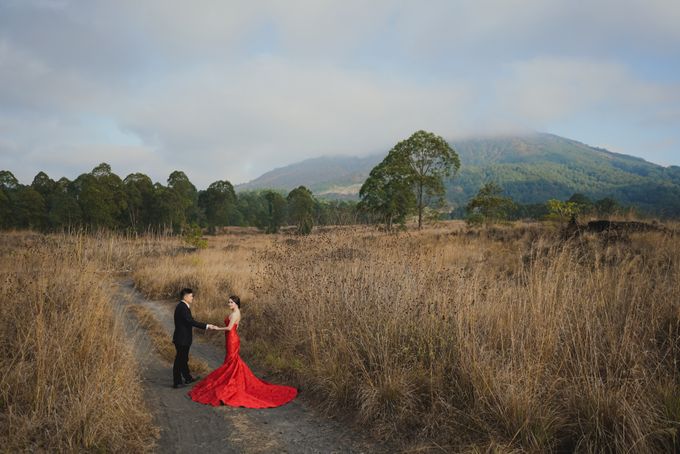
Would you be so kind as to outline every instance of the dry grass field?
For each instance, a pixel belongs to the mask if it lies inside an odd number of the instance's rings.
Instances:
[[[269,369],[286,375],[329,412],[348,413],[379,437],[401,438],[409,450],[476,450],[548,452],[665,452],[679,449],[680,407],[680,236],[653,232],[616,237],[589,234],[565,242],[554,227],[528,224],[469,231],[463,224],[449,223],[423,231],[386,234],[365,228],[328,229],[308,236],[225,235],[211,238],[209,249],[179,256],[143,259],[133,273],[136,285],[150,297],[168,297],[185,285],[197,289],[196,317],[218,324],[226,314],[226,297],[233,292],[242,296],[244,320],[241,327],[252,359]]]
[[[196,290],[195,318],[220,325],[227,314],[226,297],[236,293],[243,301],[241,330],[246,360],[286,377],[327,412],[348,415],[378,437],[400,440],[407,451],[548,452],[667,452],[680,448],[680,235],[653,231],[613,237],[589,233],[565,242],[554,225],[530,224],[473,229],[455,221],[423,230],[388,234],[364,227],[324,229],[304,238],[288,234],[269,236],[241,230],[209,238],[209,248],[191,252],[173,239],[141,239],[2,235],[3,304],[0,337],[3,346],[1,392],[3,447],[56,446],[62,451],[82,447],[93,450],[142,450],[153,431],[133,379],[135,363],[124,344],[107,294],[99,282],[113,272],[130,272],[138,289],[153,299],[175,299],[178,290],[186,285]]]
[[[0,343],[2,347],[0,383],[0,445],[5,452],[32,451],[63,452],[143,452],[151,449],[156,431],[151,422],[151,415],[145,405],[138,377],[139,368],[128,345],[107,284],[109,276],[129,269],[139,256],[161,252],[173,242],[133,241],[109,235],[97,236],[49,236],[27,233],[5,233],[0,236],[0,281],[2,285],[2,310],[0,314]]]

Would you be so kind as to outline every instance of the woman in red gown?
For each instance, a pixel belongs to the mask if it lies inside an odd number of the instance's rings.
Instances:
[[[224,363],[195,385],[193,389],[188,393],[192,400],[201,403],[217,406],[223,404],[231,406],[253,408],[268,408],[280,406],[294,399],[298,392],[295,388],[270,384],[257,378],[239,355],[240,341],[237,330],[240,319],[240,299],[236,296],[230,296],[228,305],[232,312],[225,320],[226,327],[217,329],[225,331],[226,347],[226,353]]]

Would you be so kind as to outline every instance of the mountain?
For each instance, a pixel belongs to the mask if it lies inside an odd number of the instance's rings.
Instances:
[[[384,155],[372,155],[364,158],[338,156],[313,158],[267,172],[258,178],[247,183],[235,186],[236,191],[264,189],[282,189],[289,191],[301,185],[305,186],[318,195],[324,195],[333,198],[357,198],[359,190],[373,167],[383,159]]]
[[[601,148],[592,147],[577,141],[545,133],[497,137],[484,137],[448,141],[461,158],[461,170],[447,185],[447,199],[455,206],[464,205],[486,182],[495,181],[516,201],[522,203],[540,203],[552,198],[565,200],[575,193],[582,193],[593,199],[612,197],[626,205],[635,205],[648,212],[666,216],[680,216],[680,166],[663,167],[636,157],[611,152]],[[373,167],[384,158],[385,154],[362,157],[323,157],[310,159],[271,171],[248,183],[236,187],[237,191],[269,188],[287,191],[304,184],[318,196],[326,198],[357,198],[359,189]]]

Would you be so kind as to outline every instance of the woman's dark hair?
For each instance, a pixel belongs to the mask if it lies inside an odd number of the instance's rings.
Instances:
[[[234,295],[233,295],[228,298],[231,300],[240,308],[241,306],[240,298],[238,296]]]
[[[183,288],[180,293],[180,298],[182,299],[188,294],[193,294],[193,290],[189,288]]]

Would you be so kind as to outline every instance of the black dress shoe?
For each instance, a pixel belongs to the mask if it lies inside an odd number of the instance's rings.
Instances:
[[[199,376],[195,376],[197,377],[192,377],[186,380],[185,379],[185,384],[188,384],[193,383],[197,381],[202,377]]]
[[[182,383],[178,383],[180,384],[173,384],[173,388],[176,389],[185,387],[186,385]]]

